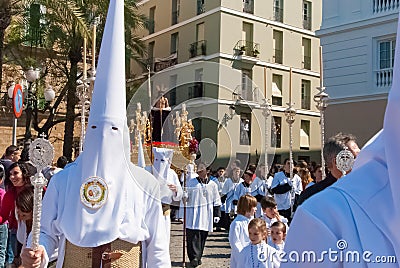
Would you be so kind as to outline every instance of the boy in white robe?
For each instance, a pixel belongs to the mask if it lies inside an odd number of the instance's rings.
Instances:
[[[201,264],[201,260],[208,233],[213,231],[213,222],[218,223],[220,219],[220,210],[221,202],[217,185],[207,177],[206,167],[203,163],[199,163],[197,170],[199,177],[188,180],[186,187],[188,195],[186,211],[186,227],[187,251],[190,262],[189,267],[196,267]]]

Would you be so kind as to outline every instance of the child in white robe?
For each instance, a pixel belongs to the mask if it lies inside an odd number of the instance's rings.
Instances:
[[[238,260],[238,267],[254,268],[257,267],[272,268],[276,268],[280,266],[279,253],[278,251],[270,246],[265,242],[267,235],[267,229],[265,221],[259,218],[255,218],[249,222],[248,229],[250,241],[250,244],[248,245],[240,252]]]
[[[260,202],[261,204],[262,210],[262,214],[261,219],[265,220],[267,226],[268,234],[268,242],[271,238],[271,232],[270,228],[272,224],[278,221],[279,222],[283,222],[286,226],[286,228],[287,232],[289,228],[288,225],[288,220],[284,217],[280,215],[277,208],[277,204],[273,197],[263,197]]]
[[[248,225],[249,221],[253,218],[257,208],[257,202],[256,198],[248,194],[245,194],[240,197],[237,208],[238,214],[234,221],[231,223],[229,231],[229,240],[231,248],[231,252],[230,267],[233,268],[239,267],[236,260],[241,250],[250,242],[248,234]]]
[[[283,252],[285,243],[286,233],[286,226],[284,223],[277,221],[272,224],[270,230],[271,228],[271,238],[268,242],[268,244],[277,250]]]

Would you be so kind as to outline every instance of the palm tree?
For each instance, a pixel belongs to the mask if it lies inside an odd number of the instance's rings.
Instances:
[[[6,29],[8,28],[11,23],[11,18],[16,15],[20,13],[21,9],[21,0],[13,0],[15,1],[7,0],[0,0],[0,87],[2,84],[2,73],[3,60],[4,42]]]
[[[75,120],[78,115],[75,112],[77,101],[76,93],[77,81],[80,77],[78,65],[82,60],[82,49],[84,36],[90,39],[89,29],[91,24],[95,22],[96,18],[100,18],[100,22],[98,26],[98,36],[102,36],[109,1],[105,0],[93,0],[77,1],[65,0],[61,1],[49,0],[41,0],[34,2],[45,7],[47,12],[43,16],[43,20],[45,24],[43,36],[43,44],[48,54],[48,58],[52,59],[52,66],[65,76],[66,80],[65,84],[59,93],[48,118],[41,128],[34,122],[35,129],[40,133],[47,133],[51,127],[60,122],[65,121],[63,155],[70,159],[72,158],[73,146],[73,133]],[[129,58],[139,59],[143,56],[144,50],[144,45],[137,36],[132,35],[132,30],[143,26],[145,22],[145,17],[138,15],[136,5],[137,0],[127,0],[125,4],[126,45]],[[66,114],[64,118],[54,120],[54,113],[65,97],[66,103]],[[100,46],[101,42],[98,37],[96,44],[97,49]]]

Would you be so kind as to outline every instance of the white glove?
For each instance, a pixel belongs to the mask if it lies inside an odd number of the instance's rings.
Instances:
[[[186,199],[188,198],[188,192],[187,191],[183,191],[183,196],[182,197]]]
[[[219,223],[220,219],[220,217],[214,217],[214,223]]]

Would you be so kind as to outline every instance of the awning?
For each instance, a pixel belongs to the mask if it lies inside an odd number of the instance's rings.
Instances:
[[[305,131],[304,129],[300,129],[300,148],[309,148],[309,136]]]
[[[272,96],[278,97],[282,97],[282,93],[280,89],[276,83],[274,82],[272,82]]]

